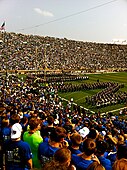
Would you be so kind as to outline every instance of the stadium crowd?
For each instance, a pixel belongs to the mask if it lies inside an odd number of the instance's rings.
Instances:
[[[34,35],[26,35],[13,33],[1,32],[0,51],[0,59],[1,61],[0,66],[0,70],[5,70],[6,68],[9,70],[34,70],[42,68],[42,69],[46,67],[50,69],[71,70],[83,69],[94,70],[109,69],[113,68],[117,69],[122,68],[127,68],[127,45],[105,44],[99,43],[85,42],[79,41],[69,40],[65,38],[61,39],[59,38],[38,36]]]
[[[56,170],[107,170],[126,170],[127,164],[127,121],[122,119],[118,116],[106,115],[101,116],[100,113],[91,114],[89,111],[86,111],[77,106],[72,109],[69,101],[65,107],[58,95],[58,87],[52,86],[51,82],[45,86],[37,86],[37,83],[33,84],[30,79],[29,79],[24,82],[11,79],[8,83],[6,88],[4,80],[1,82],[0,91],[0,109],[1,141],[0,160],[1,166],[8,170],[22,170],[33,169]]]
[[[127,170],[127,121],[117,116],[113,116],[109,114],[101,116],[100,112],[93,114],[78,106],[71,107],[73,102],[69,101],[65,106],[58,95],[58,91],[65,92],[83,90],[87,89],[91,90],[99,88],[106,88],[90,98],[86,98],[86,102],[90,104],[99,106],[110,102],[110,104],[126,102],[127,96],[126,92],[119,94],[115,94],[122,86],[112,82],[75,85],[62,83],[60,84],[50,83],[53,81],[59,81],[59,79],[52,77],[47,85],[45,86],[40,82],[38,86],[39,79],[34,82],[31,76],[25,81],[19,81],[15,76],[8,80],[1,79],[0,86],[0,168],[8,170],[26,170],[30,169],[59,170]],[[0,51],[0,70],[32,70],[41,68],[74,70],[83,68],[91,70],[115,68],[127,68],[127,45],[105,44],[101,44],[89,42],[85,42],[49,37],[45,37],[30,35],[26,35],[13,33],[1,32]],[[127,110],[125,109],[120,112],[126,114]],[[62,79],[67,81],[68,77]],[[75,79],[75,77],[69,77],[69,78]]]

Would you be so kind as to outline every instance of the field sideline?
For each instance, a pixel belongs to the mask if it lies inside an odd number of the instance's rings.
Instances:
[[[127,106],[127,103],[123,104],[118,104],[105,107],[98,109],[89,105],[88,106],[85,102],[85,98],[88,96],[91,96],[95,94],[100,91],[102,90],[98,89],[95,89],[97,90],[86,90],[73,92],[63,93],[59,93],[59,96],[65,100],[70,101],[71,98],[73,98],[73,102],[77,104],[77,105],[85,108],[91,111],[92,112],[96,112],[100,111],[102,113],[111,112],[109,111],[118,113],[121,107],[122,108],[123,108]],[[122,91],[123,92],[127,92],[127,72],[119,72],[115,73],[111,73],[95,74],[88,74],[89,78],[89,80],[78,81],[70,82],[74,84],[87,83],[93,83],[97,82],[98,79],[99,81],[100,82],[110,82],[108,81],[116,82],[120,84],[124,84],[124,88],[120,89],[118,92]]]

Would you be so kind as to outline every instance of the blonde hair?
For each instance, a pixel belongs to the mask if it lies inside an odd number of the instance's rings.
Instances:
[[[74,133],[71,137],[72,144],[78,146],[81,144],[82,140],[82,138],[80,134],[78,133]]]

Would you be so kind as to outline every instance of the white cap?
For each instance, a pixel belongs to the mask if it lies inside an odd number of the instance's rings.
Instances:
[[[11,139],[16,139],[21,137],[22,130],[22,126],[18,123],[16,123],[12,126],[11,131]]]
[[[89,134],[90,130],[86,127],[83,128],[79,130],[79,134],[84,138]]]
[[[104,131],[102,131],[102,135],[105,136],[106,134],[106,132]]]

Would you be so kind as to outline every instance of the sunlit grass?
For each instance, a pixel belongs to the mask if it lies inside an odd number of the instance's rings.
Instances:
[[[126,102],[125,104],[118,104],[105,107],[98,109],[96,107],[92,107],[92,106],[85,103],[85,99],[87,96],[91,96],[102,90],[103,89],[97,89],[95,90],[88,90],[72,92],[64,93],[59,93],[59,96],[68,100],[70,100],[72,98],[74,99],[74,103],[76,103],[78,105],[88,109],[92,111],[96,112],[100,111],[101,113],[106,112],[110,112],[110,111],[122,108],[126,106]],[[110,82],[108,81],[116,82],[120,84],[124,84],[124,88],[120,89],[119,92],[122,91],[123,93],[123,91],[127,92],[127,72],[122,72],[118,73],[112,73],[96,74],[89,74],[89,80],[78,81],[74,82],[71,81],[70,83],[78,84],[81,83],[94,83],[98,81],[99,79],[99,82]]]

